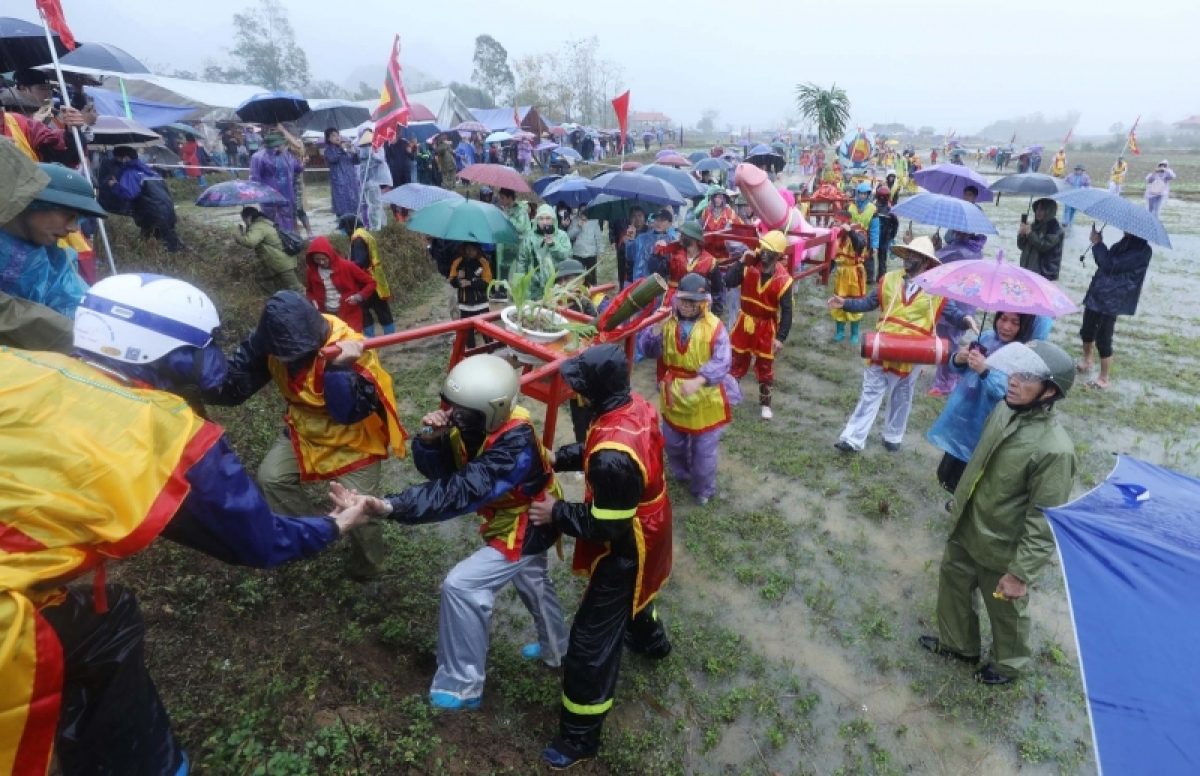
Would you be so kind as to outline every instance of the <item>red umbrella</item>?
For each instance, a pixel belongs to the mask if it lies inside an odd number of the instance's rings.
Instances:
[[[465,167],[456,177],[468,180],[496,188],[504,188],[519,192],[531,192],[530,187],[519,173],[510,167],[497,164],[475,164]]]
[[[550,127],[550,133],[556,135],[563,136],[568,134],[568,131],[564,128],[560,126]]]
[[[436,121],[436,116],[426,107],[418,103],[410,103],[410,113],[409,120],[417,122],[428,121]]]
[[[621,165],[621,171],[630,171],[635,170],[642,166],[640,162],[629,161],[631,162],[626,162]]]
[[[679,167],[691,166],[691,162],[684,158],[678,155],[669,155],[655,160],[655,164]]]

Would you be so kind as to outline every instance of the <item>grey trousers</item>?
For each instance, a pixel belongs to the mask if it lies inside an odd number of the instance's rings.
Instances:
[[[557,667],[566,653],[569,636],[554,585],[549,575],[547,553],[523,557],[513,562],[491,546],[485,546],[454,567],[443,582],[439,621],[438,668],[430,691],[444,693],[465,700],[482,697],[489,640],[489,627],[497,592],[511,581],[534,620],[541,649],[541,658],[548,666]]]

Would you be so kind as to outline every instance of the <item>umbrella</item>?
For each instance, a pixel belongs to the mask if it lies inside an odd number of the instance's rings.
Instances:
[[[265,124],[277,124],[285,122],[296,121],[311,111],[310,107],[306,99],[296,93],[282,92],[268,92],[255,95],[239,105],[235,112],[242,121]]]
[[[103,43],[88,43],[68,53],[60,58],[60,64],[65,68],[85,68],[91,70],[107,71],[113,73],[151,73],[150,69],[122,49],[112,45]]]
[[[584,208],[584,212],[588,217],[604,221],[628,220],[630,216],[630,210],[635,207],[639,207],[643,212],[648,214],[656,211],[659,206],[650,202],[613,196],[609,194],[599,194]]]
[[[964,189],[969,185],[978,188],[978,202],[991,202],[994,197],[988,186],[988,181],[978,173],[963,165],[951,164],[940,164],[916,172],[913,177],[916,182],[927,191],[963,199]]]
[[[548,175],[540,178],[532,184],[532,188],[533,192],[541,196],[547,187],[564,177],[560,175]]]
[[[428,206],[413,215],[406,226],[409,230],[443,239],[484,243],[516,243],[519,237],[504,212],[490,204],[468,199],[445,199]]]
[[[691,166],[691,162],[684,158],[676,154],[677,155],[670,155],[659,158],[656,158],[655,164],[658,164],[677,167],[686,167]]]
[[[636,172],[621,172],[606,176],[600,180],[591,182],[592,190],[599,194],[607,194],[621,198],[639,200],[650,203],[682,205],[686,203],[684,196],[672,185],[664,180],[644,174],[640,170]]]
[[[154,145],[145,147],[139,150],[139,154],[140,160],[151,166],[158,165],[166,166],[179,165],[181,161],[177,154],[164,145]]]
[[[993,193],[1006,193],[1051,196],[1068,189],[1069,185],[1064,180],[1040,173],[1023,173],[1005,176],[991,183],[989,187]]]
[[[998,234],[996,228],[976,205],[963,200],[939,194],[923,192],[903,201],[891,209],[894,215],[924,224],[974,234]]]
[[[1195,580],[1200,571],[1200,529],[1195,518],[1200,495],[1200,480],[1122,454],[1106,480],[1073,502],[1045,510],[1061,560],[1093,734],[1099,772],[1109,775],[1195,773],[1200,757],[1199,721],[1195,700],[1200,687],[1200,669],[1186,644],[1194,643],[1200,615],[1200,599],[1195,594]]]
[[[782,170],[786,163],[783,157],[775,151],[770,146],[760,144],[749,151],[746,156],[746,161],[757,166],[761,166],[773,172],[777,173]]]
[[[53,61],[42,25],[14,18],[0,18],[0,73],[36,67]],[[57,54],[61,57],[71,52],[56,33],[52,33]]]
[[[543,141],[533,148],[534,152],[539,152],[557,149],[560,147],[559,144],[549,141]]]
[[[439,187],[417,183],[408,183],[393,189],[382,195],[382,201],[412,211],[418,211],[431,204],[448,199],[463,199],[462,195]]]
[[[150,142],[161,139],[161,136],[134,120],[121,117],[109,116],[99,116],[95,124],[91,127],[94,138],[93,142],[98,145],[129,145]]]
[[[1171,242],[1165,228],[1157,216],[1138,204],[1102,189],[1092,188],[1066,190],[1051,197],[1067,206],[1075,208],[1099,221],[1109,224],[1126,233],[1135,235],[1155,244],[1170,248]]]
[[[641,163],[633,161],[629,161],[621,164],[620,169],[622,171],[631,171],[636,170],[642,167]]]
[[[503,165],[482,163],[466,166],[456,177],[496,188],[505,188],[517,192],[527,192],[532,191],[524,179],[516,170]]]
[[[512,138],[515,140],[524,140],[533,141],[537,139],[537,136],[533,133],[525,130],[521,130],[512,134]]]
[[[514,139],[513,135],[507,132],[499,131],[491,134],[486,137],[484,142],[489,143],[506,142]]]
[[[487,126],[477,121],[465,121],[453,128],[460,132],[478,133],[486,136],[490,131]]]
[[[651,138],[655,136],[653,132],[649,130],[645,130],[642,134],[643,139],[644,138]]]
[[[687,172],[673,167],[652,164],[638,169],[635,174],[661,179],[669,183],[683,196],[688,198],[702,196],[707,192],[707,186],[700,183]]]
[[[253,204],[285,204],[289,201],[276,190],[266,185],[246,180],[236,179],[213,185],[202,191],[195,204],[200,207],[229,207]]]
[[[430,109],[419,103],[410,103],[409,108],[410,108],[409,123],[427,122],[435,122],[437,118]]]
[[[176,122],[156,127],[156,129],[168,129],[176,132],[194,137],[199,139],[203,139],[203,134],[198,130],[186,124]]]
[[[578,152],[571,148],[563,146],[555,150],[558,155],[578,161],[583,159],[582,155]]]
[[[1043,145],[1030,145],[1030,151],[1034,153],[1041,153],[1044,149]]]
[[[688,155],[687,159],[694,164],[698,163],[704,159],[709,157],[709,154],[703,151],[695,151]]]
[[[321,132],[329,128],[334,128],[342,131],[357,127],[370,119],[371,113],[367,108],[350,101],[330,99],[332,100],[321,100],[318,107],[313,109],[298,122],[298,126],[302,129],[314,130]]]
[[[554,205],[562,203],[573,209],[590,202],[597,194],[590,188],[594,181],[575,175],[570,175],[553,182],[543,190],[541,196],[548,203]]]
[[[550,134],[558,136],[564,136],[569,134],[568,130],[561,126],[556,126],[549,129]]]
[[[717,158],[705,158],[697,163],[693,169],[694,172],[713,171],[722,171],[732,169],[732,165],[723,159]]]
[[[914,281],[922,289],[932,294],[970,305],[988,312],[1011,312],[1056,317],[1076,312],[1078,308],[1065,293],[1052,282],[1033,272],[1003,261],[1004,252],[1000,251],[996,259],[960,260],[935,267],[919,275]]]
[[[655,157],[655,162],[662,158],[679,155],[672,145],[667,147],[667,148],[657,151]]]

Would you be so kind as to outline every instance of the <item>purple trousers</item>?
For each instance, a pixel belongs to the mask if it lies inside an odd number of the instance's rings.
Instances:
[[[953,369],[948,362],[938,366],[932,383],[931,390],[936,390],[944,394],[948,394],[952,392],[958,383],[961,373]],[[935,329],[936,336],[943,337],[949,341],[949,351],[951,359],[958,350],[960,338],[967,330],[955,328],[942,322],[938,322]]]
[[[681,482],[688,482],[690,492],[697,498],[715,496],[717,489],[718,445],[725,426],[699,434],[689,434],[678,431],[663,422],[662,429],[665,440],[668,463],[674,479]]]

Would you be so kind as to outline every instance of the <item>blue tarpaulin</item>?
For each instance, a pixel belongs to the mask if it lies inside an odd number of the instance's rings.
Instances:
[[[147,127],[158,127],[182,120],[196,113],[197,105],[171,105],[130,97],[129,102],[132,113],[132,118]],[[85,93],[94,100],[98,115],[126,117],[124,101],[120,92],[86,86]]]
[[[1058,543],[1072,611],[1100,772],[1105,776],[1171,776],[1200,773],[1200,661],[1194,655],[1200,632],[1200,480],[1123,455],[1105,482],[1076,501],[1045,511]]]

